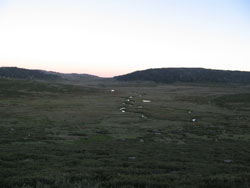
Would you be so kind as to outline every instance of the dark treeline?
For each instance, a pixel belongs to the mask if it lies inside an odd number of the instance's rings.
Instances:
[[[12,78],[21,79],[30,79],[47,80],[55,80],[60,79],[60,76],[52,74],[49,74],[48,72],[40,70],[33,70],[25,69],[14,67],[1,67],[0,70],[0,77]]]
[[[138,71],[124,75],[118,76],[114,78],[121,81],[153,81],[159,83],[164,83],[185,82],[192,82],[209,83],[213,83],[217,82],[222,83],[250,83],[250,72],[232,71],[217,70],[198,68],[163,68],[159,69],[151,69],[140,71]]]
[[[95,79],[99,79],[99,77],[91,75],[85,74],[67,74],[49,71],[40,70],[36,70],[26,69],[15,67],[0,67],[0,77],[9,78],[21,79],[30,80],[37,80],[56,81],[74,80],[78,80]]]

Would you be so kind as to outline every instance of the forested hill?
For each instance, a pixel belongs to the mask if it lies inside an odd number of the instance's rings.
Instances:
[[[41,80],[52,81],[71,80],[75,80],[98,79],[99,77],[91,75],[85,74],[66,74],[48,71],[40,70],[33,70],[20,68],[14,67],[0,67],[0,77],[9,78],[23,79],[34,80]]]
[[[214,82],[223,83],[250,83],[250,72],[232,71],[218,70],[198,68],[161,68],[159,69],[149,69],[141,71],[138,71],[124,75],[113,77],[116,79],[120,81],[151,81],[159,83],[164,83],[185,82],[209,83],[216,83]]]
[[[47,80],[55,80],[60,79],[60,76],[48,73],[48,72],[40,70],[33,70],[25,69],[14,67],[1,67],[0,70],[0,76],[3,77],[9,78],[26,79],[30,79]]]

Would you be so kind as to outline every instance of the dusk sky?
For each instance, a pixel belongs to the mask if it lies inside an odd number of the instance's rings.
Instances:
[[[174,67],[200,67],[217,69],[238,70],[250,71],[250,0],[87,0],[0,0],[0,66],[14,66],[33,69],[41,69],[67,73],[71,72],[92,74],[107,77],[149,68]]]

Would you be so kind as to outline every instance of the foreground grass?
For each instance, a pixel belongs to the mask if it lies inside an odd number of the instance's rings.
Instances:
[[[128,84],[112,86],[108,84],[93,87],[43,83],[39,82],[1,79],[0,85],[0,187],[125,187],[194,187],[243,187],[247,188],[250,184],[250,146],[249,87],[245,86],[197,85],[180,85]],[[144,99],[152,101],[149,103],[142,103]],[[121,107],[125,107],[125,112],[120,111]],[[116,92],[110,92],[113,88]]]

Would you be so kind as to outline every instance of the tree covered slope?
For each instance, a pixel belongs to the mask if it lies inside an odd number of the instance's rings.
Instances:
[[[118,76],[114,78],[121,81],[153,81],[158,83],[162,83],[185,82],[190,82],[213,83],[217,82],[222,83],[250,83],[250,72],[232,71],[217,70],[198,68],[163,68],[159,69],[151,69],[140,71],[138,71],[124,75]]]

